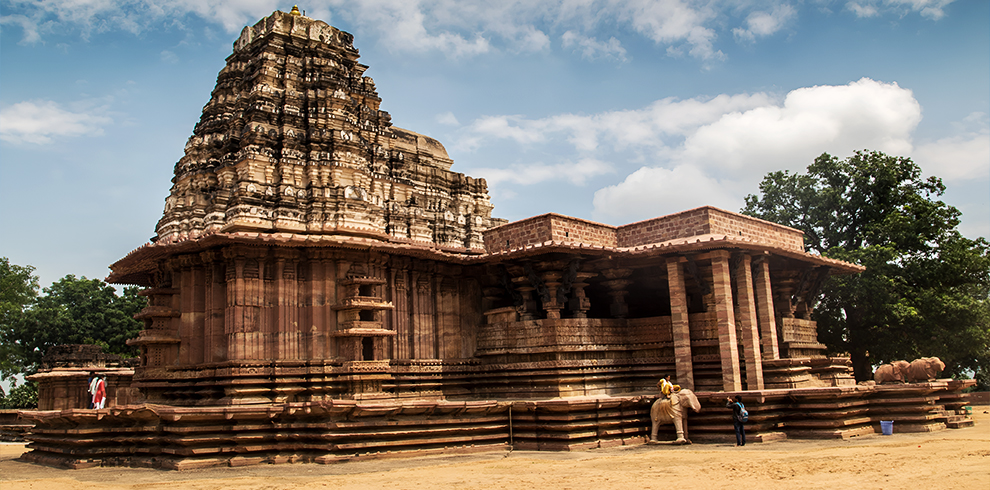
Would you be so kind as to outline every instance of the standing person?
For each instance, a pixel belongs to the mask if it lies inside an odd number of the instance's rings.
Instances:
[[[726,408],[729,408],[733,410],[733,423],[737,442],[737,446],[745,446],[746,440],[744,425],[748,417],[748,413],[743,405],[741,396],[736,394],[734,402],[732,398],[726,397]]]
[[[106,401],[106,389],[105,378],[97,378],[96,389],[93,398],[93,409],[103,409]]]
[[[87,408],[91,409],[94,408],[94,400],[97,388],[98,381],[99,379],[94,371],[90,371],[88,379],[88,388],[87,393],[89,394],[87,402]]]

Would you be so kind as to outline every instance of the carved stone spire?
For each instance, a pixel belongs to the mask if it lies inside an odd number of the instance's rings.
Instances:
[[[481,233],[493,225],[486,181],[449,171],[453,163],[438,140],[391,126],[390,115],[382,109],[373,79],[364,75],[368,67],[359,63],[352,36],[323,22],[299,15],[296,7],[291,14],[278,11],[242,31],[217,79],[217,84],[174,172],[173,185],[157,228],[157,240],[166,242],[195,239],[208,234],[242,231],[277,233],[355,235],[457,249],[483,250]]]

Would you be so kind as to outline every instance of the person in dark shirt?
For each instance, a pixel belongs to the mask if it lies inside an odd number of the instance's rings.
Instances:
[[[744,409],[741,396],[736,395],[734,400],[731,398],[726,397],[726,408],[729,408],[733,410],[732,418],[736,436],[737,446],[745,446],[746,440],[743,418],[742,413]]]

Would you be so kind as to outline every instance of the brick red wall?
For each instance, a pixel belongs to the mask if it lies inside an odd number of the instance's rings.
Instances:
[[[716,234],[749,239],[790,250],[803,251],[803,233],[784,226],[712,207],[707,206],[617,227],[552,213],[521,220],[490,229],[484,232],[484,240],[487,251],[493,253],[552,240],[558,242],[575,242],[604,247],[631,247],[708,234]]]
[[[630,247],[707,234],[722,234],[742,238],[754,239],[758,242],[798,251],[803,251],[803,232],[773,223],[712,207],[706,206],[671,215],[651,219],[618,227],[618,247]]]
[[[525,219],[490,229],[484,232],[484,240],[487,252],[493,253],[513,248],[517,248],[552,240],[558,242],[574,242],[607,247],[616,247],[617,243],[615,227],[580,219],[552,213]]]
[[[618,243],[620,247],[630,247],[711,233],[708,218],[708,208],[697,208],[672,215],[664,216],[618,227]]]
[[[551,232],[550,215],[542,215],[513,222],[487,230],[483,233],[485,246],[489,254],[537,243],[541,243],[550,240]]]
[[[617,247],[616,227],[561,215],[551,214],[551,231],[552,239],[556,241],[575,242],[612,248]]]
[[[709,214],[711,225],[711,233],[733,235],[751,239],[783,248],[799,251],[804,251],[803,238],[803,232],[781,225],[739,214],[730,212],[715,208],[709,208]]]

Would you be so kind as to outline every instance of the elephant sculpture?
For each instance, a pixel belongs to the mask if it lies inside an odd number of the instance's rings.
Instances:
[[[908,377],[910,363],[903,360],[899,360],[889,364],[883,364],[878,367],[874,374],[874,379],[877,384],[886,384],[896,382],[904,383]]]
[[[945,367],[944,363],[937,357],[919,358],[911,362],[908,370],[907,381],[912,382],[922,382],[935,380],[937,376]]]
[[[682,389],[679,391],[671,394],[669,399],[658,398],[651,406],[651,418],[652,424],[649,444],[659,444],[657,437],[658,428],[662,424],[673,423],[677,436],[673,444],[692,444],[687,435],[687,412],[689,408],[697,413],[702,408],[696,396],[691,390]]]

